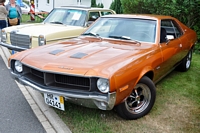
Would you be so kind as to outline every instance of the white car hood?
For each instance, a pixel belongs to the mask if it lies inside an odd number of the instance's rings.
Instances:
[[[39,35],[46,35],[44,36],[48,35],[58,33],[60,32],[74,30],[79,29],[83,29],[83,27],[74,26],[70,26],[58,24],[48,24],[38,23],[40,24],[36,23],[38,24],[28,24],[17,26],[13,26],[10,30],[9,28],[8,32],[16,31],[19,34],[25,34],[37,37]]]

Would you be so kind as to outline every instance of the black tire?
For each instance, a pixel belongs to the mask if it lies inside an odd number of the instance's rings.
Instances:
[[[119,116],[125,119],[130,120],[134,120],[142,117],[149,113],[153,106],[156,98],[156,89],[154,84],[151,79],[145,76],[140,79],[140,80],[134,88],[130,96],[122,103],[116,106],[116,108],[115,108]]]
[[[192,56],[192,50],[190,50],[186,56],[185,58],[184,56],[184,58],[179,66],[177,66],[176,70],[184,72],[189,70],[190,66],[191,66]]]

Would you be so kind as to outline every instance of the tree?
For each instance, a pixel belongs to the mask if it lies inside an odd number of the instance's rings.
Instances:
[[[97,7],[101,8],[105,8],[104,7],[103,3],[98,3]]]
[[[156,14],[169,15],[179,19],[180,21],[184,23],[189,27],[193,27],[196,23],[200,21],[200,5],[199,0],[121,0],[124,13],[145,13]]]
[[[91,0],[91,7],[97,7],[96,0]]]
[[[128,14],[133,13],[149,13],[149,11],[145,9],[145,5],[144,0],[121,0],[123,11],[123,12],[127,14],[128,12]]]
[[[122,7],[121,0],[114,0],[111,4],[110,9],[114,10],[117,14],[119,14],[123,13]]]
[[[196,31],[199,39],[198,42],[200,42],[200,1],[198,0],[121,0],[122,5],[124,14],[125,13],[137,13],[150,14],[169,15],[174,17],[178,19],[186,25]],[[200,44],[197,44],[196,46],[198,51],[200,52]]]

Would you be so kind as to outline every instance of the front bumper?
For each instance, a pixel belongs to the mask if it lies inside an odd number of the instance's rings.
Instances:
[[[41,87],[25,79],[19,75],[15,74],[12,70],[11,73],[12,78],[16,80],[20,83],[24,85],[27,85],[38,91],[42,93],[55,94],[61,96],[62,96],[66,99],[64,100],[67,101],[83,106],[91,108],[97,108],[103,110],[109,110],[113,109],[114,105],[115,105],[116,97],[116,92],[106,94],[102,95],[91,93],[83,93],[75,91],[74,92],[70,91],[65,91],[57,90],[53,88],[51,88]]]
[[[16,46],[2,42],[0,42],[0,45],[6,47],[11,50],[18,51],[18,52],[26,50],[28,48],[24,48]]]

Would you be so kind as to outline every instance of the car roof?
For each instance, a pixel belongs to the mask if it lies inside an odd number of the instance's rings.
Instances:
[[[114,14],[110,15],[106,15],[101,17],[114,17],[118,18],[116,17],[125,18],[134,18],[149,19],[157,20],[166,19],[175,19],[173,17],[169,16],[161,15],[147,14]]]
[[[93,10],[98,10],[96,11],[103,10],[110,10],[112,9],[100,8],[94,7],[90,7],[82,5],[74,5],[72,6],[65,6],[57,7],[55,8],[60,8],[71,9],[75,9],[88,10],[86,11]]]

